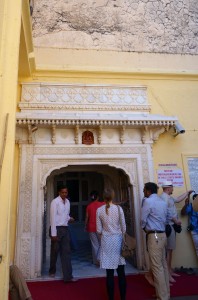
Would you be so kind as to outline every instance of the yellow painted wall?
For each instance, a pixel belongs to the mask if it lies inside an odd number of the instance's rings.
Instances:
[[[160,169],[159,164],[170,163],[176,163],[178,168],[183,170],[185,186],[182,188],[175,188],[173,195],[178,196],[187,190],[191,189],[189,178],[188,170],[184,165],[184,156],[189,153],[196,157],[198,154],[198,128],[196,120],[198,85],[197,80],[189,80],[186,77],[185,80],[158,82],[156,86],[152,85],[152,92],[153,96],[157,97],[157,100],[161,105],[167,115],[177,115],[186,132],[175,137],[168,133],[163,134],[153,148],[155,176],[157,180],[157,170]],[[179,217],[181,218],[183,226],[183,230],[181,234],[177,234],[177,247],[175,252],[174,250],[173,261],[174,266],[179,267],[183,266],[188,267],[198,267],[198,262],[190,234],[186,229],[188,221],[188,217],[182,217],[180,211],[184,204],[184,201],[177,205]],[[157,106],[155,103],[155,111]],[[160,194],[162,191],[160,188]]]
[[[10,113],[9,126],[9,131],[6,148],[0,188],[0,200],[0,204],[3,209],[0,213],[4,225],[0,228],[0,251],[4,256],[3,262],[0,266],[0,299],[7,299],[9,253],[11,253],[10,259],[13,260],[15,248],[15,236],[17,216],[18,171],[19,165],[19,149],[17,144],[14,152],[16,103],[20,98],[20,86],[17,86],[18,56],[20,45],[19,68],[19,82],[52,82],[98,84],[107,84],[142,85],[147,86],[149,100],[152,107],[151,113],[171,116],[176,115],[186,130],[185,134],[174,137],[168,132],[161,135],[158,142],[153,147],[155,180],[159,163],[177,163],[178,167],[183,169],[186,185],[182,188],[175,189],[175,196],[190,188],[187,170],[184,166],[183,156],[188,153],[197,154],[198,144],[197,134],[196,113],[198,89],[198,56],[133,53],[125,53],[106,51],[85,51],[57,49],[37,48],[35,52],[37,67],[31,77],[30,69],[33,64],[33,47],[27,47],[27,43],[31,44],[30,38],[31,32],[27,27],[31,25],[28,20],[27,7],[25,16],[23,20],[23,27],[19,46],[21,3],[10,0],[0,0],[0,4],[6,4],[5,9],[9,14],[3,14],[0,22],[1,54],[4,58],[3,63],[0,67],[1,74],[5,75],[0,78],[0,94],[1,98],[0,121],[0,148],[3,142],[3,126],[6,112]],[[181,266],[192,267],[197,266],[197,261],[191,240],[185,229],[186,223],[183,231],[178,237],[177,249],[174,256],[174,266]],[[11,39],[4,40],[5,35]],[[183,206],[179,203],[178,210]],[[8,228],[11,220],[12,227]],[[187,222],[185,217],[182,222]],[[10,239],[6,238],[10,235]]]
[[[187,168],[184,168],[183,156],[187,153],[192,153],[198,156],[198,130],[197,119],[198,71],[198,56],[136,53],[120,53],[104,51],[102,52],[95,51],[37,48],[35,50],[37,66],[37,70],[34,75],[33,81],[61,82],[68,83],[116,84],[143,85],[148,88],[148,97],[152,108],[151,113],[178,117],[180,122],[186,130],[185,134],[174,137],[171,132],[167,132],[161,135],[158,141],[153,145],[154,171],[154,177],[157,182],[157,171],[159,163],[176,163],[178,168],[182,169],[184,174],[185,186],[182,188],[175,188],[174,193],[176,197],[190,188],[189,177]],[[173,266],[198,267],[198,263],[190,235],[186,230],[187,224],[187,217],[182,217],[183,227],[182,233],[177,235],[177,248],[174,253],[173,262]],[[177,205],[179,217],[180,211],[184,203],[182,202]]]
[[[148,87],[148,94],[152,109],[152,113],[168,115],[176,115],[186,130],[185,134],[174,137],[168,132],[160,136],[159,140],[153,147],[155,178],[159,163],[177,163],[178,167],[183,169],[186,185],[182,188],[175,189],[175,196],[190,188],[188,173],[185,164],[185,155],[189,154],[198,155],[198,128],[196,120],[198,87],[198,56],[132,53],[125,53],[69,50],[57,49],[35,49],[37,69],[31,78],[30,68],[34,69],[34,56],[31,44],[31,34],[28,10],[28,0],[23,0],[23,13],[23,26],[21,30],[22,0],[0,0],[0,123],[0,156],[3,152],[5,120],[7,114],[9,114],[7,136],[1,173],[0,190],[0,217],[1,221],[0,232],[0,254],[2,258],[0,265],[0,300],[7,300],[8,290],[9,261],[14,259],[15,243],[15,236],[17,217],[18,172],[19,164],[19,149],[15,142],[15,122],[16,104],[20,97],[20,87],[18,83],[18,67],[19,69],[19,81],[39,81],[73,83],[89,83],[144,85]],[[174,266],[197,267],[197,260],[189,234],[185,230],[187,219],[183,217],[184,227],[183,232],[178,236],[177,247],[174,257]],[[178,210],[183,206],[179,203]]]
[[[2,1],[0,1],[1,8],[0,19],[0,79],[0,153],[2,161],[0,188],[0,218],[1,222],[0,231],[0,255],[2,255],[2,261],[0,264],[0,300],[8,299],[8,282],[10,258],[10,223],[11,217],[10,213],[12,204],[15,200],[13,192],[14,149],[15,137],[15,123],[16,103],[18,72],[18,65],[19,43],[21,23],[21,1],[8,0]],[[7,136],[6,140],[4,139],[5,135],[5,122],[7,113],[9,116],[7,130]]]

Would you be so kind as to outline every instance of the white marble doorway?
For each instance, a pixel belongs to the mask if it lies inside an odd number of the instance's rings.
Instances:
[[[106,169],[104,176],[111,171],[118,172],[122,171],[126,175],[133,196],[134,222],[135,235],[137,240],[136,259],[138,268],[142,270],[144,263],[144,256],[142,250],[144,246],[141,229],[139,225],[139,218],[141,203],[143,184],[145,181],[149,181],[152,170],[150,162],[151,152],[151,147],[144,145],[132,147],[125,146],[111,148],[98,146],[89,148],[80,146],[76,147],[68,147],[31,145],[21,145],[20,185],[19,190],[18,221],[17,227],[16,248],[16,255],[15,260],[26,278],[33,279],[40,277],[42,268],[43,244],[42,240],[44,209],[43,200],[49,176],[56,170],[61,170],[68,167],[83,169],[94,168],[95,172],[99,170]],[[53,185],[49,185],[48,189],[51,200],[54,197],[54,189]],[[114,187],[119,186],[114,180]],[[108,183],[108,180],[103,181]]]
[[[71,235],[72,247],[72,258],[75,266],[79,263],[79,268],[83,265],[88,265],[87,273],[83,271],[84,276],[88,276],[89,273],[94,271],[95,275],[101,272],[96,270],[94,266],[92,266],[92,261],[90,243],[88,233],[84,231],[84,224],[86,207],[90,201],[89,197],[91,190],[97,190],[99,193],[101,201],[104,188],[109,186],[113,187],[116,192],[115,201],[123,206],[125,213],[127,227],[127,231],[134,235],[134,221],[132,217],[134,213],[133,209],[134,205],[128,176],[121,170],[107,165],[83,165],[78,166],[70,166],[52,171],[52,173],[47,177],[43,206],[44,204],[43,224],[42,247],[42,268],[41,275],[45,277],[48,275],[50,252],[49,225],[49,211],[51,200],[57,196],[57,190],[59,185],[63,185],[68,187],[69,193],[68,198],[70,199],[71,207],[70,215],[75,218],[75,223],[69,225]],[[57,273],[58,279],[61,275],[59,263]],[[130,262],[133,266],[135,263],[135,258]]]

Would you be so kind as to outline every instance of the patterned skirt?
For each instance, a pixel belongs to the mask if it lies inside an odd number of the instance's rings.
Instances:
[[[102,235],[101,242],[100,262],[100,268],[107,269],[117,269],[118,267],[118,265],[124,265],[126,264],[125,260],[121,255],[122,238],[122,234],[113,234],[111,235]]]

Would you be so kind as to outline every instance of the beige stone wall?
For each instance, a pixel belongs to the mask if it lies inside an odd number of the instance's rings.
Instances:
[[[96,0],[34,0],[33,23],[33,33],[35,46],[40,47],[54,47],[72,49],[84,49],[107,50],[126,51],[130,52],[179,53],[198,54],[198,0]]]

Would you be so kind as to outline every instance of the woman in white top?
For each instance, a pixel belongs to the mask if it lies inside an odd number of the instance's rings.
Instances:
[[[123,211],[121,207],[112,203],[114,196],[114,191],[111,189],[105,189],[103,197],[106,204],[101,207],[97,209],[97,216],[96,220],[97,224],[97,233],[101,235],[101,244],[100,263],[100,267],[106,270],[106,282],[108,297],[109,300],[114,300],[114,269],[116,269],[118,275],[119,285],[120,294],[121,300],[125,300],[126,296],[126,281],[124,265],[126,264],[124,259],[121,255],[121,251],[123,236],[126,231],[126,225]]]

